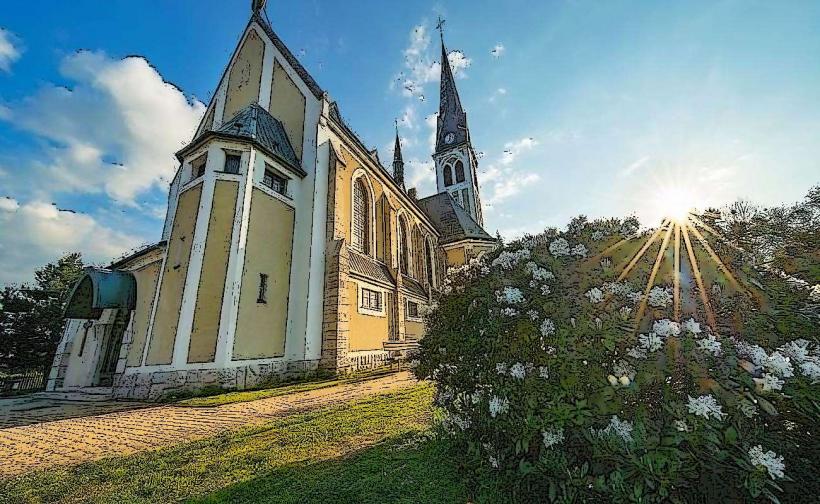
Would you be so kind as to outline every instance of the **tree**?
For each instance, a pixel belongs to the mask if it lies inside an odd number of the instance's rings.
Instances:
[[[12,371],[22,371],[32,369],[42,369],[47,372],[52,362],[63,327],[63,310],[71,289],[80,276],[84,266],[81,253],[69,253],[35,271],[35,284],[18,286],[6,285],[0,293],[0,368]]]

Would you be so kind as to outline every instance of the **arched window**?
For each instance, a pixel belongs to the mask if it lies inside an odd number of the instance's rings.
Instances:
[[[406,223],[404,217],[399,218],[398,240],[399,268],[401,272],[407,274],[408,270],[409,242],[408,241],[409,237]]]
[[[452,168],[449,164],[444,166],[444,182],[445,186],[449,186],[453,184]]]
[[[413,257],[413,276],[418,279],[422,279],[424,274],[423,271],[423,259],[421,254],[422,246],[422,237],[418,226],[417,225],[413,227],[412,238],[412,242],[413,250],[416,252]]]
[[[428,238],[425,242],[425,259],[427,282],[430,287],[434,287],[434,282],[433,259],[431,243]]]
[[[465,177],[464,168],[462,161],[457,161],[455,165],[456,183],[460,183],[465,181]]]
[[[353,220],[351,243],[353,249],[368,255],[370,254],[370,209],[369,194],[362,177],[355,179],[353,194],[353,209],[352,222]]]

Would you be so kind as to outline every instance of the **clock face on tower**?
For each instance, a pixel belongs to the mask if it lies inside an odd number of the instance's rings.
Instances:
[[[455,135],[453,132],[449,132],[445,135],[444,140],[446,144],[452,144],[455,139]]]

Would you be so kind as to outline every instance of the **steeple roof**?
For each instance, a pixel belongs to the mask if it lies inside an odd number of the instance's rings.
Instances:
[[[442,37],[441,46],[440,106],[437,126],[436,153],[456,145],[470,141],[467,126],[466,114],[463,110],[447,55],[447,51]]]
[[[393,178],[402,189],[405,189],[404,176],[404,164],[401,151],[401,147],[397,124],[396,127],[396,131],[393,161]]]
[[[400,139],[399,137],[398,130],[396,130],[393,161],[394,165],[398,162],[403,163],[403,159],[401,151]]]

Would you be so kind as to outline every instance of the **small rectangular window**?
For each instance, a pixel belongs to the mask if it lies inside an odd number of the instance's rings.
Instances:
[[[407,303],[407,318],[419,318],[419,306],[416,302],[408,300]]]
[[[267,302],[268,275],[260,272],[260,279],[258,296],[257,303],[266,304]]]
[[[237,153],[230,152],[226,152],[224,168],[224,173],[239,174],[240,168],[241,154]]]
[[[382,292],[366,288],[361,288],[361,307],[365,309],[376,311],[382,311]]]
[[[191,162],[192,172],[192,179],[198,178],[204,176],[207,162],[207,153],[202,155]]]
[[[266,169],[264,175],[262,183],[274,191],[283,195],[287,195],[287,187],[288,179],[271,169]]]

